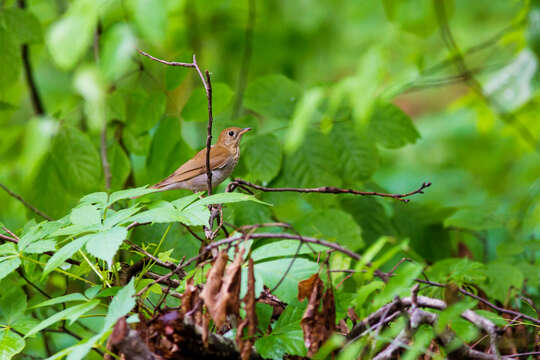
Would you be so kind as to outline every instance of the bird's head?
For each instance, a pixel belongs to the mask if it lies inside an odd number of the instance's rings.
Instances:
[[[224,146],[231,148],[237,147],[243,134],[251,130],[251,128],[230,127],[223,130],[220,134],[218,139],[218,143]]]

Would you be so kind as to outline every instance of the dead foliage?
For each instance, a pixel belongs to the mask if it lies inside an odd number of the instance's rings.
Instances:
[[[253,261],[250,257],[248,265],[248,285],[246,294],[243,300],[245,305],[246,317],[239,325],[237,331],[236,341],[241,355],[241,359],[245,360],[249,359],[251,354],[253,345],[255,341],[255,337],[257,329],[257,318],[255,308],[255,287],[254,266]],[[248,337],[245,339],[243,333],[246,326],[248,330]]]
[[[240,297],[241,271],[241,267],[245,250],[243,248],[238,251],[232,264],[226,266],[228,258],[227,252],[224,250],[220,252],[217,259],[207,275],[207,282],[200,296],[203,300],[218,330],[226,323],[227,316],[238,317],[240,306],[239,295]]]
[[[301,325],[304,335],[304,341],[308,351],[308,356],[313,356],[334,331],[336,321],[335,306],[333,290],[330,286],[323,294],[324,285],[317,273],[310,277],[310,278],[299,283],[299,291],[298,298],[301,301],[309,296],[308,304],[301,321]],[[319,308],[322,300],[322,309]]]

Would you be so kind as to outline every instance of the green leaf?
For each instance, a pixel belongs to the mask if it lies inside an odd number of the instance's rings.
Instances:
[[[339,187],[342,181],[337,172],[335,166],[338,162],[333,146],[329,142],[327,137],[316,131],[308,131],[302,145],[294,154],[288,155],[285,158],[283,171],[285,182],[289,186],[306,187],[335,186]]]
[[[97,192],[86,195],[80,199],[80,203],[83,204],[89,204],[93,205],[94,204],[98,206],[99,208],[103,208],[105,207],[107,203],[108,195],[106,192]]]
[[[510,289],[514,289],[514,293],[520,291],[523,285],[524,277],[522,273],[518,268],[508,264],[500,263],[492,263],[487,265],[486,272],[487,278],[487,282],[485,285],[481,286],[488,296],[492,297],[498,300],[502,303],[508,302],[508,296],[511,296]]]
[[[372,197],[366,197],[350,195],[340,197],[341,208],[350,213],[362,229],[362,236],[367,243],[372,243],[382,236],[395,234],[395,228],[385,210],[378,200]]]
[[[415,263],[403,263],[397,270],[395,276],[392,276],[379,295],[374,299],[373,308],[377,308],[389,302],[397,295],[401,295],[406,293],[410,293],[410,286],[422,271],[422,266]]]
[[[62,18],[52,25],[48,33],[46,42],[51,55],[59,67],[66,70],[72,69],[77,62],[86,52],[93,40],[94,30],[97,22],[98,8],[98,3],[93,0],[76,0]]]
[[[503,221],[495,214],[493,210],[482,206],[475,207],[471,207],[461,208],[450,217],[444,220],[444,227],[454,227],[475,230],[484,230],[503,227],[504,225]]]
[[[25,336],[25,338],[37,333],[55,323],[62,320],[69,320],[74,321],[84,314],[96,307],[99,303],[99,300],[91,300],[85,303],[73,306],[52,315],[41,322],[36,326],[29,331]]]
[[[296,103],[301,95],[301,90],[298,84],[282,75],[271,75],[257,79],[249,84],[244,95],[244,106],[266,117],[281,119],[290,119],[293,113]]]
[[[134,135],[137,135],[152,129],[165,113],[166,108],[167,98],[162,92],[150,92],[134,91],[126,93],[126,107],[127,111],[126,116],[128,129],[132,131]]]
[[[355,123],[349,120],[348,124],[344,122],[334,124],[330,136],[335,147],[338,159],[341,166],[341,174],[348,184],[356,184],[360,181],[364,181],[370,178],[375,172],[378,166],[379,160],[379,156],[378,151],[373,140],[364,135],[361,135],[354,129]]]
[[[142,187],[141,187],[123,190],[118,191],[111,194],[109,199],[108,206],[109,206],[116,202],[120,200],[127,199],[134,197],[137,197],[152,193],[158,191],[155,189],[148,188],[146,186]]]
[[[66,190],[76,193],[84,193],[93,191],[100,182],[102,174],[100,155],[87,135],[74,127],[68,126],[63,126],[57,136],[55,137],[52,152],[52,160],[59,177]]]
[[[122,134],[122,139],[128,151],[133,154],[138,155],[146,155],[150,145],[151,139],[149,134],[145,132],[140,134],[136,134],[135,130],[131,130],[130,128],[125,128]]]
[[[193,121],[206,122],[208,119],[208,111],[206,94],[204,89],[198,86],[193,92],[182,110],[182,118],[187,121]],[[232,100],[233,92],[227,84],[218,82],[212,85],[212,95],[213,114],[217,115],[224,111],[231,101]]]
[[[78,225],[87,226],[101,223],[101,213],[99,209],[94,205],[83,205],[83,206],[73,209],[70,215],[70,220],[74,225]]]
[[[111,189],[115,189],[114,190],[123,188],[126,181],[131,171],[131,163],[128,157],[125,152],[115,139],[115,141],[107,146],[107,154],[108,160],[110,164],[111,174]]]
[[[87,301],[88,299],[83,295],[79,293],[72,293],[70,294],[53,298],[40,303],[31,307],[31,308],[35,308],[54,305],[56,304],[63,303],[78,301]]]
[[[124,316],[128,314],[135,305],[135,297],[134,278],[132,278],[130,282],[119,291],[115,296],[109,305],[108,310],[104,323],[102,333],[108,330],[113,327],[117,320]]]
[[[0,255],[12,255],[17,254],[17,251],[14,243],[9,242],[3,243],[5,244],[0,245]]]
[[[132,1],[135,20],[137,27],[144,37],[153,42],[160,42],[164,40],[166,34],[167,20],[167,9],[165,0],[135,0]]]
[[[282,300],[288,303],[296,299],[297,293],[298,282],[307,279],[314,273],[318,271],[318,265],[314,262],[301,258],[294,259],[294,263],[286,277],[283,277],[293,258],[283,258],[275,260],[260,262],[263,259],[276,255],[276,246],[281,242],[273,242],[268,245],[262,246],[253,252],[254,261],[256,258],[255,271],[256,277],[261,279],[263,284],[272,289],[283,278],[281,285],[272,293],[277,296]],[[288,249],[294,253],[297,247]]]
[[[420,136],[409,117],[402,110],[392,103],[382,103],[378,102],[375,107],[369,121],[368,135],[373,136],[376,141],[383,146],[389,148],[398,148],[410,143],[415,143]]]
[[[31,243],[23,249],[25,253],[33,253],[40,254],[49,251],[54,251],[56,247],[56,242],[53,240],[42,240]]]
[[[302,142],[306,134],[310,124],[314,123],[320,119],[321,115],[317,110],[323,99],[324,94],[321,88],[315,88],[309,90],[304,93],[300,100],[296,105],[294,113],[290,123],[289,129],[286,135],[284,143],[284,148],[287,153],[290,153],[296,150]]]
[[[6,28],[10,30],[21,44],[30,43],[36,43],[41,42],[43,37],[40,22],[30,11],[17,8],[5,8],[3,11],[3,19],[6,25]]]
[[[251,201],[256,202],[262,204],[271,206],[271,204],[262,201],[251,195],[233,192],[228,193],[221,193],[208,196],[196,202],[188,207],[197,206],[203,206],[212,204],[216,204],[233,203],[245,201]]]
[[[44,268],[42,277],[45,277],[49,273],[61,265],[84,245],[89,240],[91,235],[86,235],[69,243],[61,248],[49,259]]]
[[[10,257],[2,257],[4,258],[0,258],[0,280],[1,280],[17,269],[21,264],[20,258],[18,257],[12,258],[14,257],[8,258]]]
[[[123,76],[132,64],[132,57],[135,52],[137,41],[129,25],[125,23],[119,23],[109,28],[102,38],[103,47],[101,56],[100,65],[105,76],[110,81],[115,81]]]
[[[185,142],[182,138],[181,123],[177,117],[165,117],[160,121],[152,140],[149,153],[147,159],[147,170],[150,175],[149,181],[156,182],[171,174],[175,170],[183,163],[191,158],[194,152]]]
[[[271,333],[258,339],[255,343],[255,347],[258,353],[264,358],[268,358],[276,360],[280,360],[284,358],[285,354],[302,356],[306,356],[306,349],[304,343],[303,333],[300,325],[300,321],[302,317],[304,308],[296,299],[288,305],[278,319]]]
[[[3,329],[5,330],[0,331],[0,360],[8,360],[13,358],[17,354],[23,350],[25,346],[25,342],[23,338],[17,334],[13,332],[8,329]]]
[[[22,63],[19,48],[17,42],[12,33],[11,33],[0,26],[0,50],[0,62],[2,66],[0,70],[0,89],[9,87],[18,80]]]
[[[259,182],[267,183],[277,176],[280,170],[282,161],[282,153],[278,138],[273,134],[266,134],[264,135],[258,135],[251,137],[246,142],[244,146],[242,158],[245,162],[248,173],[248,178]]]
[[[104,228],[109,229],[118,224],[122,225],[128,222],[132,222],[131,217],[136,213],[142,209],[136,206],[132,206],[132,207],[115,211],[109,209],[107,213],[107,217],[104,221]]]
[[[188,68],[179,66],[168,66],[166,72],[165,79],[166,89],[169,91],[176,89],[184,80],[186,77],[193,69]],[[192,62],[191,54],[186,56],[182,55],[174,58],[173,57],[174,61],[183,62]]]
[[[90,235],[91,237],[86,244],[86,248],[89,253],[107,262],[110,268],[112,268],[112,261],[120,246],[127,236],[127,230],[123,227],[114,227],[114,228],[95,234]]]
[[[304,235],[320,238],[329,241],[338,243],[349,249],[354,250],[362,248],[364,244],[361,235],[361,229],[350,214],[338,209],[327,209],[311,212],[305,218],[295,225],[295,229],[300,233]]]
[[[84,109],[87,119],[88,129],[95,134],[100,132],[106,124],[106,101],[107,85],[100,71],[94,64],[79,67],[75,73],[74,80],[74,88],[84,99]]]

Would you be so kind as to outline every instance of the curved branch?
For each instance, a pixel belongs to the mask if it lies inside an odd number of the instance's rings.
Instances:
[[[238,187],[247,187],[266,192],[287,192],[310,193],[339,194],[351,194],[363,196],[375,196],[392,198],[404,202],[409,202],[406,198],[416,194],[423,194],[424,189],[431,186],[432,182],[423,182],[419,188],[411,192],[400,194],[396,194],[376,192],[371,192],[359,191],[351,189],[346,189],[329,186],[325,186],[316,188],[294,188],[290,187],[276,188],[271,188],[254,184],[239,178],[232,181],[227,187],[227,192],[232,192]]]

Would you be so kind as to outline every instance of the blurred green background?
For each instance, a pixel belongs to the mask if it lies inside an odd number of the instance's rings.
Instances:
[[[250,126],[256,129],[243,139],[241,162],[234,175],[265,185],[306,187],[327,185],[402,193],[414,190],[425,180],[434,184],[407,204],[385,199],[326,195],[263,194],[261,198],[274,204],[271,209],[252,204],[229,206],[227,220],[238,225],[275,219],[290,222],[306,234],[322,234],[328,238],[347,237],[342,243],[358,251],[384,234],[410,240],[406,255],[431,263],[451,257],[467,257],[486,264],[486,283],[501,282],[489,295],[502,302],[509,301],[509,290],[519,290],[526,280],[525,294],[539,297],[540,159],[538,108],[538,56],[540,52],[540,5],[529,1],[447,0],[320,1],[250,0],[238,1],[122,0],[21,0],[0,0],[0,183],[55,219],[65,216],[85,193],[107,190],[100,152],[104,125],[107,155],[112,174],[111,190],[151,184],[165,177],[204,146],[207,121],[206,101],[199,77],[190,69],[163,66],[136,53],[137,47],[165,60],[190,61],[194,53],[201,67],[211,72],[214,93],[215,137],[226,125]],[[19,229],[31,218],[41,219],[4,191],[0,191],[0,221],[11,229]],[[180,196],[180,191],[157,195],[169,200]]]

